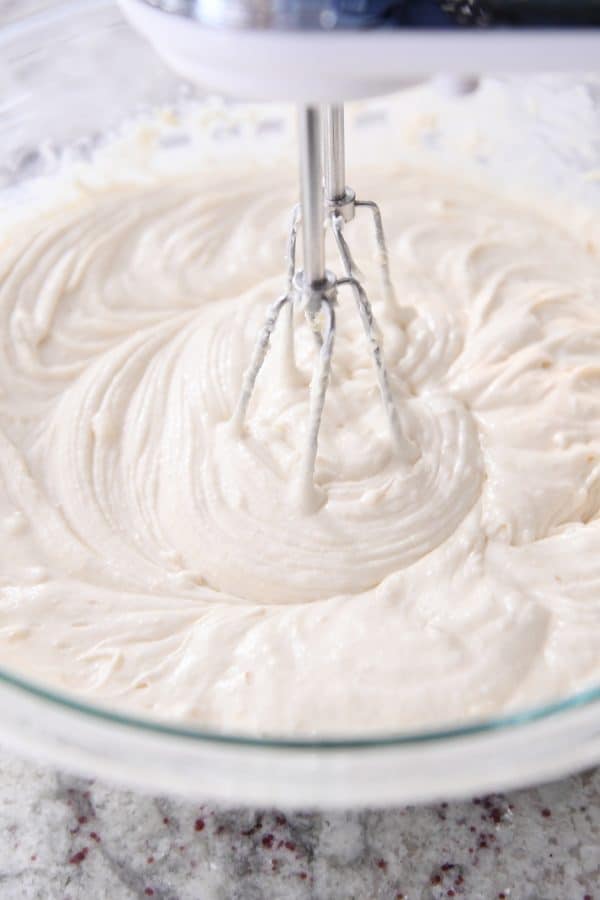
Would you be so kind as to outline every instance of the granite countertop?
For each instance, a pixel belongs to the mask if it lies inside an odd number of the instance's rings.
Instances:
[[[298,811],[225,809],[161,797],[147,797],[102,783],[73,777],[0,753],[0,897],[4,900],[146,900],[349,900],[435,900],[454,897],[472,900],[600,900],[600,769],[536,789],[420,808],[322,813]]]

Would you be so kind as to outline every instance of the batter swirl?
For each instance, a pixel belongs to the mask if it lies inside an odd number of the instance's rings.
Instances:
[[[280,333],[257,383],[242,441],[227,427],[265,307],[281,291],[287,213],[294,201],[293,185],[271,172],[235,183],[200,175],[152,184],[100,188],[26,226],[9,230],[0,247],[0,522],[0,663],[93,699],[214,728],[272,734],[365,734],[463,721],[565,695],[600,678],[600,261],[591,236],[453,178],[403,168],[388,176],[362,173],[361,192],[382,200],[399,307],[392,312],[379,302],[369,231],[350,226],[382,330],[391,384],[421,454],[412,469],[397,466],[370,359],[351,296],[340,295],[338,334],[315,474],[327,500],[316,513],[301,515],[290,489],[304,443],[314,346],[307,329],[296,329],[297,378],[286,377]]]

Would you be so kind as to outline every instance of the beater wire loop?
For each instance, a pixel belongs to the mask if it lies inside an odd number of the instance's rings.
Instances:
[[[270,339],[275,327],[280,313],[285,305],[292,302],[292,297],[291,293],[286,293],[270,306],[264,323],[256,342],[250,364],[244,374],[239,400],[232,418],[232,423],[235,429],[241,431],[243,427],[249,402],[253,393],[257,378],[265,359],[269,347]]]
[[[300,474],[297,492],[300,506],[306,512],[312,512],[318,505],[318,497],[314,483],[314,472],[318,447],[318,439],[331,369],[331,363],[335,338],[335,302],[325,298],[321,307],[326,320],[323,330],[317,364],[314,369],[310,387],[310,401],[308,429],[304,454],[301,464]]]
[[[370,210],[373,219],[375,231],[376,243],[378,251],[378,260],[381,271],[384,299],[389,306],[394,307],[396,303],[396,299],[390,272],[388,251],[383,224],[382,214],[377,203],[369,200],[366,201],[356,200],[354,206]]]

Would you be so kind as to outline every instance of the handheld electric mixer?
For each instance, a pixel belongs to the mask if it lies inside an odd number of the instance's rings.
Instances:
[[[391,392],[380,334],[373,310],[344,235],[344,226],[361,210],[372,216],[385,303],[394,304],[382,215],[373,200],[359,200],[345,182],[344,100],[412,84],[440,68],[460,76],[476,71],[576,68],[597,65],[598,29],[581,27],[546,30],[543,26],[594,26],[600,24],[600,5],[594,0],[565,4],[550,0],[471,0],[459,3],[439,0],[218,0],[121,0],[125,10],[134,25],[148,37],[168,63],[193,80],[239,96],[299,101],[300,202],[294,212],[288,242],[288,271],[285,291],[269,308],[244,379],[231,425],[241,433],[254,387],[268,350],[270,339],[280,317],[286,320],[289,373],[295,373],[293,329],[296,309],[302,311],[317,340],[317,357],[311,382],[309,420],[297,491],[300,504],[308,512],[320,503],[313,476],[336,331],[336,308],[339,289],[352,291],[370,351],[398,462],[410,466],[420,454],[411,438],[409,423]],[[326,266],[325,227],[332,231],[344,273],[340,277]],[[303,269],[296,268],[297,231],[302,226]],[[281,79],[273,79],[273,66],[280,65]]]

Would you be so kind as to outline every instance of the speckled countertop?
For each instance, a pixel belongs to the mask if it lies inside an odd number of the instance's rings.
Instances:
[[[429,807],[338,813],[225,809],[156,797],[147,797],[96,782],[69,777],[0,752],[0,897],[4,900],[146,900],[323,900],[436,900],[452,896],[472,900],[600,900],[600,769],[537,789]]]

